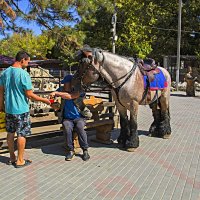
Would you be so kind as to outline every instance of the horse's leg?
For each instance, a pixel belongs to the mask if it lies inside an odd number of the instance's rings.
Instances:
[[[127,139],[130,132],[129,126],[129,122],[127,114],[127,109],[119,103],[117,96],[114,90],[111,90],[113,98],[114,98],[117,109],[119,113],[120,119],[120,134],[117,140],[119,145],[120,148],[122,146],[124,148],[125,148]]]
[[[161,118],[159,128],[159,133],[160,137],[165,138],[163,139],[168,139],[170,137],[171,133],[170,119],[169,106],[169,97],[163,92],[161,95],[160,99],[158,100],[160,100],[161,110]]]
[[[129,128],[129,123],[128,119],[127,112],[126,108],[120,108],[120,110],[118,105],[118,109],[120,117],[120,125],[121,129],[120,130],[120,134],[117,140],[118,142],[118,144],[122,145],[123,148],[125,148],[127,139],[130,131]]]
[[[167,111],[161,111],[161,121],[159,129],[160,137],[162,137],[164,139],[169,139],[169,138],[171,134],[170,118],[169,108],[168,107]]]
[[[150,107],[152,110],[152,112],[154,120],[150,127],[149,132],[148,136],[149,135],[151,137],[159,137],[159,129],[161,118],[161,111],[162,110],[158,109],[158,102],[156,101],[150,105]]]
[[[135,149],[139,147],[139,140],[137,126],[137,122],[138,106],[139,106],[137,102],[132,102],[130,106],[130,134],[128,138],[128,142],[126,146],[127,151],[131,152],[135,151]]]

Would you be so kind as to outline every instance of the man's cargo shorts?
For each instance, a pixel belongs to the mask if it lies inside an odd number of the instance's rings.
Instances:
[[[18,136],[22,136],[25,137],[31,134],[31,130],[30,113],[28,112],[21,114],[6,114],[6,131],[10,133],[14,133],[16,132]]]

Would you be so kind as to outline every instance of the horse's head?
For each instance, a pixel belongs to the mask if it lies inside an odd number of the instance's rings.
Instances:
[[[86,48],[86,49],[83,48],[77,52],[77,59],[79,63],[78,69],[74,76],[72,83],[72,84],[77,86],[78,82],[82,89],[85,89],[90,85],[99,79],[100,75],[100,68],[102,64],[103,60],[103,54],[101,50],[99,49]]]

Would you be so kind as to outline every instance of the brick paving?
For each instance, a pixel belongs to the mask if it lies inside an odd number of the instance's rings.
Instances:
[[[172,138],[168,140],[147,137],[146,134],[152,121],[152,116],[148,106],[140,106],[138,120],[138,125],[140,137],[140,146],[136,152],[132,153],[120,150],[116,146],[116,139],[120,130],[114,130],[112,136],[115,144],[109,145],[98,144],[90,141],[90,149],[91,161],[85,162],[77,155],[70,163],[64,160],[65,152],[61,144],[59,143],[26,150],[26,157],[33,160],[33,164],[24,168],[16,169],[12,166],[4,165],[9,154],[0,154],[0,199],[3,200],[33,200],[47,200],[51,199],[76,200],[88,200],[92,199],[99,200],[106,200],[110,199],[119,200],[128,200],[132,199],[137,200],[200,200],[200,101],[200,94],[196,97],[185,97],[185,93],[181,92],[172,92],[170,108],[171,114]],[[90,135],[89,140],[94,137]]]

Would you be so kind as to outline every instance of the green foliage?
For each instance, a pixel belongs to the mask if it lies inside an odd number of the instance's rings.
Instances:
[[[89,0],[42,0],[27,0],[28,4],[28,8],[25,14],[22,9],[17,6],[19,5],[14,2],[16,1],[10,1],[10,5],[12,6],[14,11],[17,11],[17,17],[29,22],[33,21],[43,28],[47,30],[48,38],[52,38],[53,41],[56,41],[53,46],[49,44],[49,48],[43,47],[49,50],[47,54],[48,58],[57,58],[61,59],[65,61],[66,65],[74,65],[73,58],[74,52],[82,46],[85,35],[84,31],[76,27],[70,28],[71,23],[79,23],[80,21],[89,23],[90,24],[95,24],[96,20],[94,16],[97,9],[102,5],[107,6],[109,1],[101,0],[97,1]],[[12,28],[16,32],[25,33],[28,31],[22,26],[16,25],[15,22],[11,23],[10,21],[5,18],[6,22],[7,28]],[[15,41],[12,45],[22,48],[30,48],[29,51],[33,51],[38,52],[35,44],[34,48],[31,44],[27,46],[23,44],[19,44],[15,45]],[[7,50],[8,53],[12,52],[16,52],[15,47],[14,50]],[[40,55],[44,55],[42,51]]]
[[[53,38],[56,42],[52,48],[49,53],[49,58],[53,58],[60,59],[66,63],[66,66],[71,66],[75,64],[74,61],[74,53],[79,49],[82,47],[83,43],[82,43],[85,36],[83,32],[79,30],[73,28],[67,27],[62,28],[56,27],[53,30],[48,32],[48,36],[51,38]]]
[[[151,36],[151,31],[147,26],[151,25],[149,24],[154,24],[156,20],[152,14],[152,9],[153,11],[154,6],[151,1],[149,4],[146,0],[144,4],[144,2],[136,1],[124,1],[120,0],[122,1],[118,1],[117,6],[119,7],[118,12],[119,12],[118,17],[117,32],[119,39],[117,43],[117,49],[121,49],[120,54],[124,52],[130,56],[137,54],[139,58],[140,57],[144,57],[148,55],[151,51],[152,50],[151,45],[153,39]]]
[[[170,0],[148,0],[144,1],[138,0],[116,0],[117,14],[117,33],[118,39],[116,42],[116,52],[121,55],[130,56],[136,55],[139,57],[152,57],[161,62],[163,55],[176,55],[177,51],[177,37],[178,15],[178,1]],[[89,44],[92,46],[97,46],[111,51],[112,47],[112,33],[108,31],[112,28],[111,21],[114,6],[112,5],[113,1],[110,1],[109,10],[102,6],[94,12],[87,12],[94,18],[93,23],[88,23],[87,21],[83,21],[78,27],[85,32],[86,38],[84,42]],[[199,55],[200,50],[200,34],[196,32],[195,36],[191,36],[192,31],[199,31],[200,19],[199,15],[200,11],[200,1],[191,0],[182,5],[182,26],[181,49],[181,55]]]
[[[132,56],[134,54],[138,54],[141,58],[147,55],[152,51],[151,44],[154,37],[150,37],[151,30],[144,26],[146,25],[153,24],[157,21],[153,18],[151,9],[155,6],[150,3],[147,5],[138,1],[134,1],[130,0],[128,1],[122,0],[117,2],[117,33],[118,39],[116,43],[116,52],[122,55],[128,56]],[[112,47],[112,32],[110,32],[111,28],[112,28],[111,21],[114,8],[112,0],[108,2],[110,6],[103,7],[102,4],[96,11],[94,15],[94,24],[83,21],[78,27],[85,31],[86,37],[84,42],[92,46],[97,46],[111,51]],[[144,16],[142,13],[146,6],[147,12]]]
[[[46,58],[46,56],[48,49],[51,49],[55,43],[52,39],[51,39],[45,34],[43,34],[39,36],[35,36],[31,33],[27,33],[23,34],[13,34],[13,36],[9,38],[1,40],[0,43],[0,54],[9,56],[14,57],[18,51],[23,49],[24,50],[28,52],[31,56],[31,57],[42,58]]]
[[[77,27],[79,29],[83,30],[86,36],[84,40],[84,43],[89,45],[92,47],[99,47],[103,49],[108,49],[109,51],[112,47],[112,39],[111,41],[112,34],[110,30],[112,29],[111,22],[112,15],[111,11],[108,11],[107,8],[99,6],[99,7],[93,15],[93,20],[94,18],[95,23],[86,22],[82,21]]]

